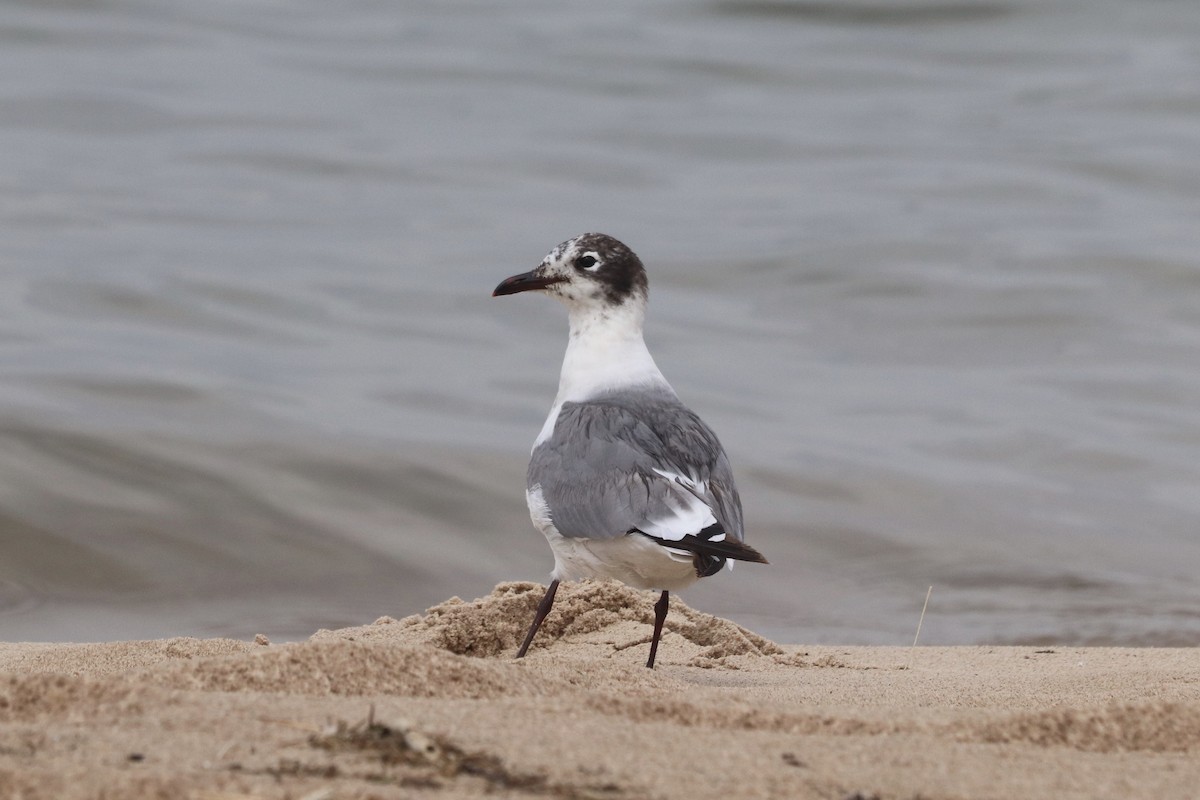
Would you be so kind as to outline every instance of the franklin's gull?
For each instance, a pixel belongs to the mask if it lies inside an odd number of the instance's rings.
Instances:
[[[509,277],[496,287],[493,297],[537,290],[567,305],[570,331],[557,396],[534,446],[527,474],[527,502],[533,523],[546,537],[556,558],[551,582],[516,658],[523,657],[552,605],[560,581],[612,577],[638,589],[660,589],[647,667],[653,667],[671,592],[718,573],[733,560],[767,563],[765,557],[744,542],[742,509],[729,461],[714,432],[692,411],[683,405],[652,359],[642,336],[649,282],[640,259],[624,244],[605,234],[587,233],[556,246],[533,271]]]

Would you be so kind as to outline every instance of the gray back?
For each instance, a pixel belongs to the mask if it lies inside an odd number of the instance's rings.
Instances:
[[[659,469],[687,476],[707,487],[699,494],[731,539],[743,540],[742,507],[728,460],[714,432],[667,388],[634,391],[623,390],[580,403],[563,404],[551,436],[534,450],[527,474],[527,487],[540,486],[556,528],[566,537],[607,539],[621,536],[649,519],[669,518],[675,511],[666,503],[679,489],[654,470]]]

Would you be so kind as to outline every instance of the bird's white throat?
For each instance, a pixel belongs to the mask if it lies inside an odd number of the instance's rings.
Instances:
[[[669,386],[647,349],[643,336],[644,302],[631,298],[618,306],[593,307],[575,307],[570,309],[570,333],[562,367],[556,404],[570,401],[581,402],[611,390],[637,386]]]
[[[637,387],[661,387],[673,392],[647,349],[643,335],[645,302],[639,298],[631,298],[618,306],[569,305],[570,333],[561,371],[558,393],[553,407],[535,443],[535,448],[551,435],[559,412],[564,402],[583,402],[613,390]]]

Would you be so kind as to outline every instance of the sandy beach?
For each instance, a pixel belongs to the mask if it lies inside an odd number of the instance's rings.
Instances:
[[[511,658],[542,592],[536,583],[508,583],[475,602],[452,599],[420,615],[334,631],[319,630],[306,642],[175,639],[94,644],[0,643],[0,796],[7,798],[438,798],[453,797],[690,798],[1158,798],[1195,796],[1200,775],[1200,650],[1016,647],[783,647],[675,601],[654,671],[644,669],[653,595],[602,582],[566,585],[527,659]]]

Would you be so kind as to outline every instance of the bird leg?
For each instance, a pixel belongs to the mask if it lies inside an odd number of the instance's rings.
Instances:
[[[516,655],[517,659],[524,657],[537,631],[552,607],[560,580],[555,579],[550,584],[538,607],[535,617],[524,641]]]
[[[654,665],[658,646],[669,605],[669,592],[664,590],[654,607],[655,613],[655,620],[650,652],[646,667],[652,669]]]

